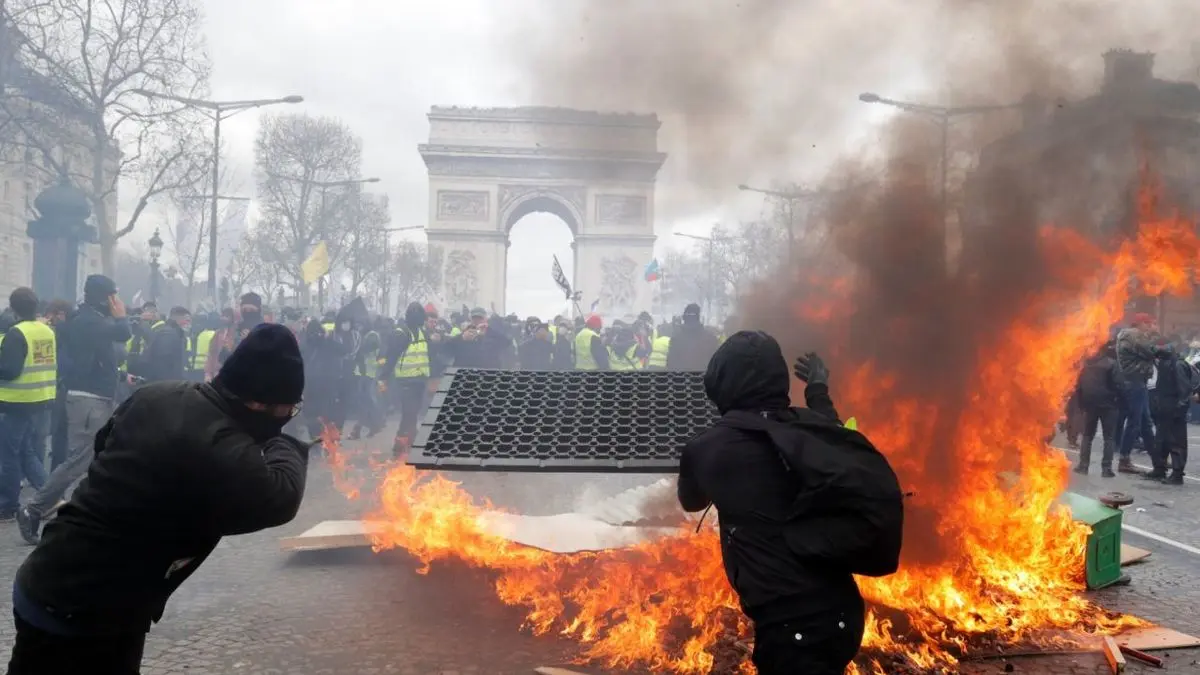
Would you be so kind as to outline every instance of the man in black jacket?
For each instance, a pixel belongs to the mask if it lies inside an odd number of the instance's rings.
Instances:
[[[714,355],[704,377],[705,390],[722,415],[721,421],[689,442],[682,451],[677,495],[684,510],[695,512],[714,505],[718,511],[723,559],[728,579],[739,596],[745,614],[754,622],[755,644],[752,659],[760,675],[840,675],[858,651],[864,628],[864,604],[848,566],[812,552],[838,547],[828,541],[847,534],[818,522],[795,524],[796,500],[808,476],[798,476],[781,465],[781,455],[768,432],[748,431],[735,420],[740,417],[750,426],[769,421],[824,430],[829,434],[853,433],[843,430],[827,390],[828,371],[815,355],[797,363],[797,375],[809,382],[805,392],[808,409],[790,409],[790,377],[778,343],[763,332],[741,332],[731,336]],[[855,450],[832,445],[806,435],[805,453],[835,453]]]
[[[681,324],[672,331],[670,347],[668,354],[666,368],[670,371],[703,371],[719,346],[718,338],[706,329],[701,320],[699,305],[692,303],[685,308]]]
[[[1155,387],[1150,393],[1150,408],[1156,431],[1156,446],[1150,453],[1154,469],[1145,476],[1149,479],[1159,480],[1172,485],[1183,485],[1188,449],[1187,411],[1200,383],[1200,378],[1194,368],[1184,360],[1172,346],[1166,345],[1156,350],[1158,379]]]
[[[518,349],[518,362],[521,370],[542,371],[548,371],[553,369],[554,344],[547,326],[535,317],[529,317],[526,322],[525,337]]]
[[[139,668],[147,630],[162,617],[167,599],[206,559],[224,536],[253,532],[290,522],[297,512],[305,487],[308,446],[282,433],[282,426],[297,413],[305,381],[299,348],[291,332],[283,326],[266,325],[253,330],[233,352],[211,384],[179,382],[149,384],[134,393],[95,436],[95,458],[84,481],[45,529],[44,537],[17,572],[13,592],[16,635],[8,675],[63,673],[136,674]]]
[[[1116,364],[1116,344],[1111,340],[1086,360],[1079,377],[1073,398],[1082,410],[1082,439],[1079,462],[1075,469],[1076,474],[1086,475],[1089,470],[1093,442],[1098,428],[1101,432],[1103,445],[1101,464],[1101,475],[1105,478],[1115,477],[1112,465],[1117,442],[1119,409],[1121,399],[1120,376]]]
[[[17,514],[21,535],[30,543],[36,543],[42,519],[76,481],[86,473],[93,456],[91,450],[95,434],[113,412],[117,383],[117,347],[132,336],[124,305],[118,296],[115,283],[104,275],[91,275],[85,280],[84,301],[57,332],[59,375],[65,392],[68,458],[50,473],[45,483]]]
[[[177,306],[170,310],[167,321],[155,328],[149,345],[144,356],[145,368],[143,375],[148,382],[177,381],[185,379],[185,368],[190,357],[189,353],[191,320],[190,311],[183,307]]]

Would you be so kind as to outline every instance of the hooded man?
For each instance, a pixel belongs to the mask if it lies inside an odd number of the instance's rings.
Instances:
[[[394,443],[394,451],[398,457],[407,452],[414,438],[431,371],[431,358],[429,337],[426,326],[426,310],[419,302],[411,302],[406,309],[404,323],[393,331],[388,342],[384,366],[379,374],[380,380],[395,399],[400,410],[400,421]]]
[[[701,321],[699,304],[692,303],[685,308],[681,323],[672,333],[666,368],[672,371],[703,371],[718,348],[719,344],[717,337],[708,331]]]
[[[529,317],[526,322],[526,336],[518,350],[518,359],[520,370],[544,371],[552,370],[552,363],[554,347],[548,327],[536,317]]]
[[[68,454],[66,460],[51,471],[43,485],[17,514],[21,535],[30,543],[37,543],[41,520],[75,482],[86,473],[93,456],[92,448],[95,435],[114,409],[118,372],[118,346],[131,338],[131,333],[123,302],[118,297],[116,284],[104,275],[89,275],[84,284],[84,301],[57,331],[58,375],[66,392],[64,405],[66,417]]]
[[[212,383],[163,382],[146,385],[124,402],[96,435],[93,460],[87,477],[47,527],[41,541],[17,572],[13,591],[16,638],[8,671],[10,675],[58,673],[138,673],[147,630],[161,618],[169,596],[199,567],[224,536],[248,533],[289,523],[298,511],[305,488],[308,446],[280,431],[299,408],[304,385],[303,366],[295,337],[283,326],[265,325],[252,330],[228,359]]]
[[[761,675],[841,675],[859,648],[864,628],[864,606],[852,573],[880,576],[896,571],[903,523],[900,488],[885,458],[860,433],[843,428],[828,393],[828,371],[815,353],[797,361],[796,376],[805,381],[807,409],[790,408],[788,367],[777,342],[765,333],[744,331],[731,336],[713,357],[704,376],[705,391],[723,417],[712,427],[693,438],[682,450],[677,495],[684,510],[695,512],[714,506],[718,509],[722,557],[728,578],[755,629],[754,664]]]

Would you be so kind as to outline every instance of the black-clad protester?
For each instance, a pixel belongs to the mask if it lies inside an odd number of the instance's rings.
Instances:
[[[224,363],[226,359],[251,330],[265,321],[262,306],[261,296],[253,292],[247,292],[240,297],[239,322],[229,331],[224,335],[220,345],[215,348],[219,365]]]
[[[155,328],[149,345],[144,355],[143,377],[149,382],[175,381],[184,380],[186,367],[190,357],[190,342],[191,316],[190,311],[183,307],[177,305],[170,310],[167,321]]]
[[[66,392],[64,404],[66,417],[68,455],[65,461],[52,470],[43,485],[17,513],[21,536],[31,544],[38,540],[41,521],[74,483],[86,473],[93,457],[93,443],[96,433],[113,412],[117,390],[118,366],[117,361],[118,345],[130,339],[131,333],[123,302],[118,297],[116,283],[104,275],[89,275],[84,284],[84,301],[57,330],[58,376]]]
[[[551,335],[547,326],[535,317],[530,317],[526,322],[526,336],[518,349],[518,359],[520,370],[547,371],[553,369],[553,359],[555,346],[551,339]]]
[[[1098,427],[1102,435],[1101,475],[1105,478],[1115,478],[1112,465],[1118,441],[1119,427],[1118,422],[1121,399],[1120,376],[1116,366],[1115,341],[1109,341],[1086,360],[1079,376],[1073,397],[1082,412],[1082,438],[1079,462],[1075,468],[1076,473],[1086,475],[1089,470],[1093,443]]]
[[[148,384],[121,405],[95,437],[95,458],[84,481],[45,529],[43,539],[17,572],[13,593],[16,634],[8,675],[63,673],[137,674],[147,632],[162,616],[168,597],[199,567],[224,536],[247,533],[288,523],[297,513],[305,488],[308,446],[280,432],[300,404],[305,381],[299,348],[290,330],[280,325],[266,325],[252,330],[231,355],[211,384],[181,382]]]
[[[777,342],[766,333],[743,331],[731,336],[712,357],[704,377],[705,391],[722,416],[714,426],[691,439],[682,451],[677,495],[683,509],[695,512],[715,505],[718,512],[722,555],[727,576],[756,632],[752,661],[760,675],[841,675],[859,648],[864,628],[864,605],[852,574],[886,575],[898,567],[902,528],[902,496],[895,476],[886,460],[861,433],[843,427],[828,392],[828,370],[814,353],[797,361],[796,376],[808,383],[804,394],[808,408],[790,408],[788,367]]]
[[[673,330],[667,360],[667,371],[704,371],[720,343],[715,335],[708,331],[701,321],[699,304],[692,303],[685,308],[682,318],[682,323]]]
[[[1156,350],[1157,383],[1149,393],[1151,414],[1156,432],[1155,436],[1156,446],[1150,453],[1154,469],[1145,477],[1174,485],[1183,485],[1188,451],[1188,439],[1187,416],[1189,406],[1200,384],[1200,377],[1194,368],[1183,359],[1173,347],[1167,345]]]

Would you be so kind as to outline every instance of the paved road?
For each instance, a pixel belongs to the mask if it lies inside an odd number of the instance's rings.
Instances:
[[[357,517],[361,508],[334,491],[328,470],[313,467],[308,498],[295,522],[279,530],[227,539],[172,600],[163,621],[149,635],[144,675],[263,675],[338,674],[385,675],[529,675],[536,666],[569,663],[573,645],[553,638],[534,638],[520,631],[521,614],[494,599],[484,573],[441,564],[428,576],[416,575],[413,562],[401,553],[371,554],[364,550],[293,556],[278,551],[277,538],[301,532],[321,520]],[[1177,629],[1200,634],[1200,556],[1158,541],[1130,534],[1126,540],[1155,552],[1150,561],[1133,569],[1134,585],[1097,594],[1103,604],[1160,621]],[[1123,477],[1107,482],[1095,477],[1078,480],[1075,489],[1090,494],[1117,488],[1134,494],[1137,502],[1129,514],[1129,524],[1189,546],[1200,547],[1196,516],[1200,511],[1200,483],[1173,489]],[[477,475],[464,476],[466,486],[502,505],[537,514],[569,509],[583,490],[611,493],[649,480],[636,477]],[[963,665],[962,673],[1042,673],[1058,675],[1108,672],[1101,658],[1093,654]],[[0,584],[6,585],[27,551],[12,524],[0,526]],[[1200,673],[1200,651],[1171,654],[1169,673]],[[6,661],[12,637],[10,622],[0,620],[0,661]],[[8,598],[3,593],[0,615],[9,615]],[[1134,664],[1128,672],[1143,672]]]

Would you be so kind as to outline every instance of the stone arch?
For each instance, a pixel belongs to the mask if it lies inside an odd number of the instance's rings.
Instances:
[[[427,234],[436,259],[442,261],[440,297],[445,302],[448,288],[461,295],[471,287],[481,306],[504,312],[508,235],[513,223],[532,212],[549,212],[561,217],[573,234],[576,265],[573,288],[581,293],[584,308],[599,300],[601,312],[628,312],[649,308],[650,287],[640,279],[640,268],[653,257],[654,233],[653,205],[656,175],[667,156],[657,151],[657,134],[660,124],[655,115],[601,113],[557,108],[465,108],[435,106],[430,110],[430,141],[418,147],[429,173],[430,213]],[[476,284],[448,284],[447,271],[474,277]],[[455,260],[455,270],[447,270],[445,261]],[[548,268],[545,283],[553,284]],[[474,261],[468,271],[464,261]]]

